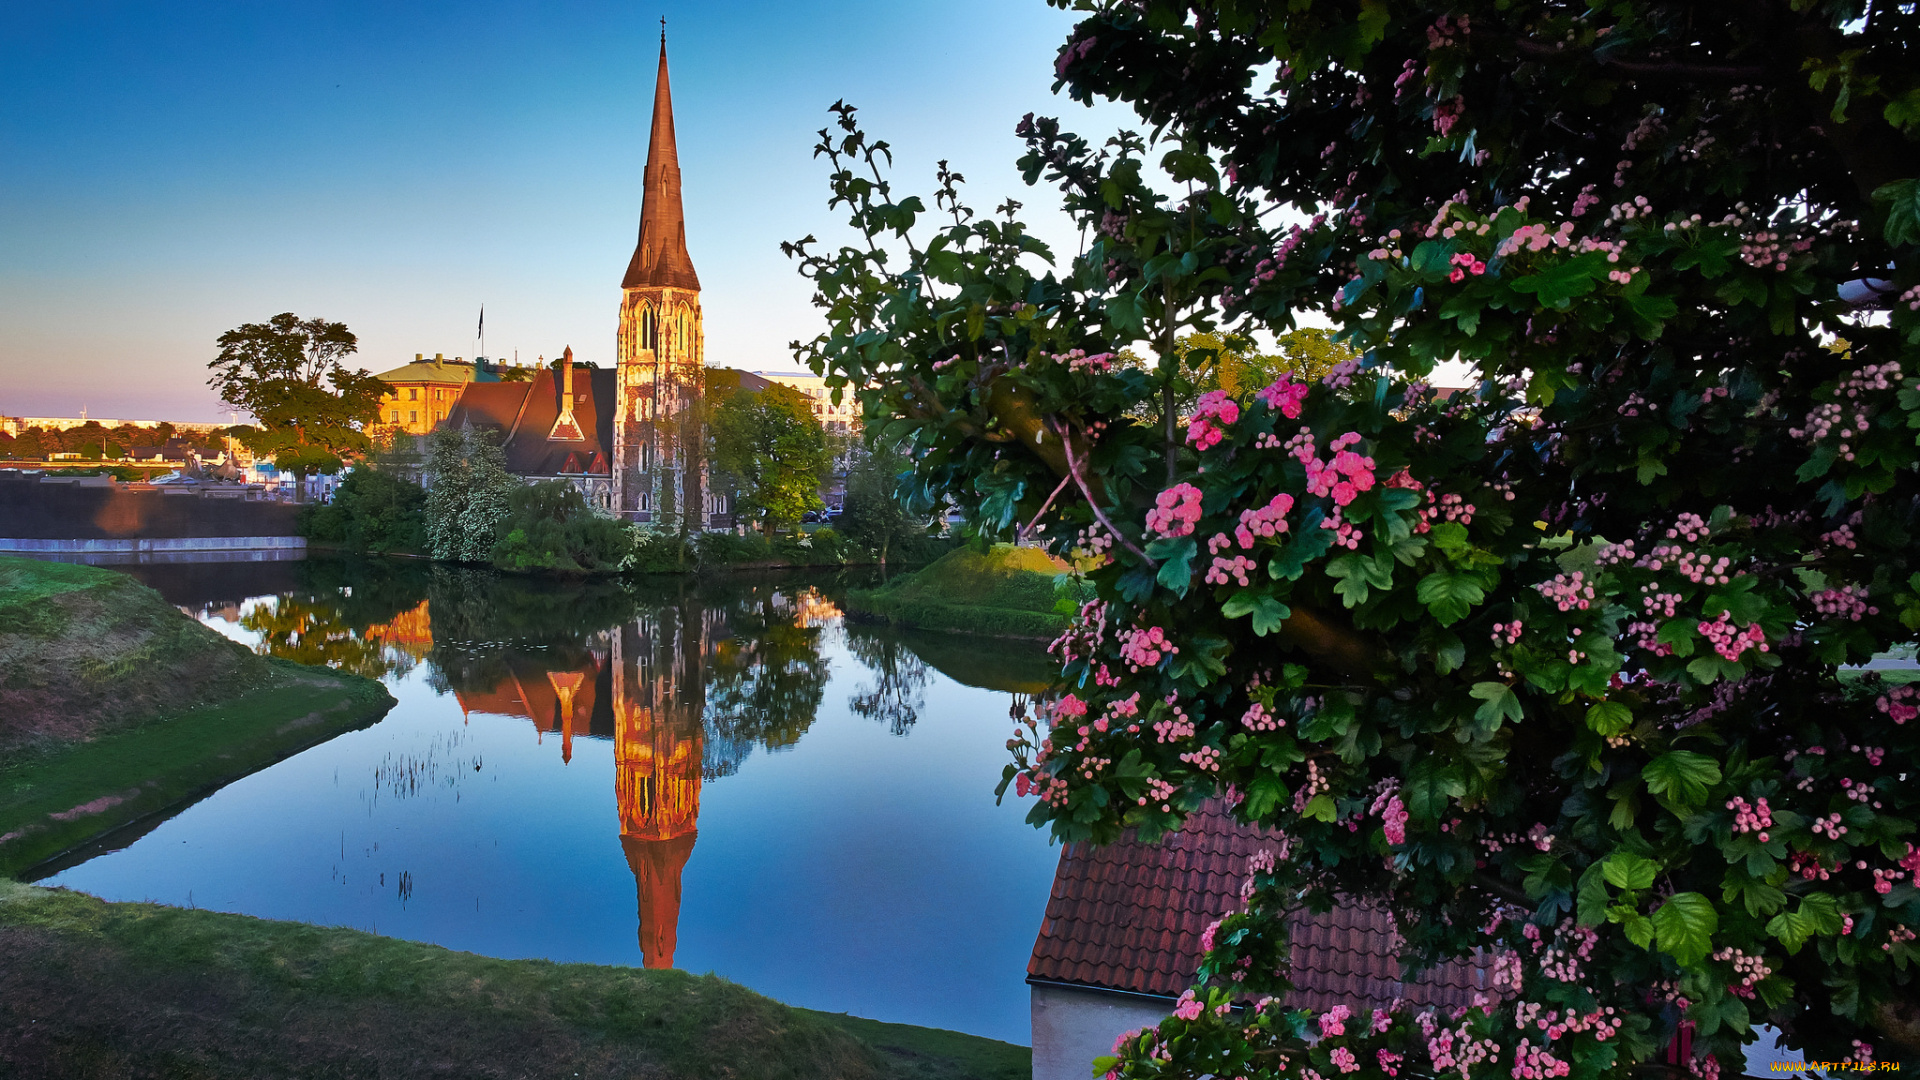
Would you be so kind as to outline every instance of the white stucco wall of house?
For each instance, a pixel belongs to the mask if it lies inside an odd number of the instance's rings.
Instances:
[[[1157,1023],[1171,1012],[1175,1000],[1115,993],[1093,989],[1033,983],[1030,987],[1033,1060],[1033,1080],[1089,1080],[1093,1058],[1110,1054],[1116,1037],[1125,1031]]]

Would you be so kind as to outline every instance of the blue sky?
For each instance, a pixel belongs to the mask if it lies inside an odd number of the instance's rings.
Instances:
[[[951,158],[983,209],[1011,194],[1039,211],[1055,193],[1019,184],[1013,125],[1027,110],[1066,116],[1075,130],[1107,132],[1128,119],[1118,108],[1087,109],[1050,94],[1052,60],[1073,19],[1038,0],[819,0],[815,2],[463,3],[157,3],[21,0],[0,19],[0,415],[224,419],[204,376],[221,331],[284,311],[345,321],[361,338],[360,364],[378,372],[422,353],[473,356],[477,308],[486,303],[489,353],[531,360],[571,345],[582,359],[611,362],[621,276],[635,240],[659,23],[666,15],[690,247],[703,283],[709,362],[757,369],[792,366],[785,343],[817,332],[807,288],[778,249],[779,241],[829,231],[823,168],[809,152],[835,98],[857,103],[870,130],[895,144],[901,180],[927,191],[935,158]],[[1071,246],[1073,236],[1056,219],[1041,234]]]

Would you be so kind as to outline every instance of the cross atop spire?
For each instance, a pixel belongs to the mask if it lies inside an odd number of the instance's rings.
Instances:
[[[637,246],[622,283],[622,288],[663,287],[699,290],[699,281],[686,247],[684,219],[665,42],[665,21],[663,16],[661,43],[647,161],[644,175],[642,211]]]

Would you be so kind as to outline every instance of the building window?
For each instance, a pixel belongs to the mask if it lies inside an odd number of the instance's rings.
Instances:
[[[390,415],[390,422],[398,424],[400,420],[400,415],[398,410],[393,410]]]
[[[419,400],[419,388],[415,387],[413,388],[409,388],[409,400],[415,401]]]
[[[409,423],[417,423],[419,414],[418,411],[409,411]]]

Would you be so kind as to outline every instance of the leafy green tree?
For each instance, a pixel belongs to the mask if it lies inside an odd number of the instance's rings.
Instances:
[[[1920,690],[1844,671],[1919,629],[1920,212],[1920,17],[1909,6],[1829,0],[1681,3],[1091,0],[1057,61],[1070,95],[1127,102],[1158,135],[1088,142],[1048,118],[1023,120],[1026,177],[1058,186],[1089,240],[1055,269],[1013,212],[975,219],[946,175],[934,199],[949,221],[921,227],[922,202],[896,193],[848,106],[822,140],[835,200],[869,242],[822,254],[793,243],[829,326],[799,354],[914,441],[917,481],[951,490],[979,529],[1004,535],[1042,511],[1061,547],[1096,556],[1098,601],[1059,646],[1068,692],[1019,740],[1007,780],[1062,839],[1158,836],[1214,796],[1273,836],[1173,1017],[1124,1040],[1095,1069],[1131,1077],[1625,1077],[1692,1025],[1690,1073],[1717,1076],[1765,1021],[1817,1062],[1920,1054],[1920,855],[1914,846]],[[1466,1010],[1307,1018],[1271,1001],[1234,1013],[1230,998],[1288,990],[1289,918],[1360,897],[1394,913],[1409,970],[1487,949],[1495,994]],[[1310,382],[1288,374],[1244,397],[1218,390],[1146,424],[1138,410],[1193,374],[1175,344],[1188,332],[1284,331],[1311,310],[1359,355]],[[1436,402],[1425,376],[1456,356],[1476,368],[1476,392]],[[1113,362],[1139,342],[1155,356],[1149,372]]]
[[[926,514],[915,514],[899,490],[898,477],[911,473],[911,463],[896,451],[883,447],[869,450],[851,450],[852,465],[846,476],[843,513],[836,523],[836,531],[876,556],[885,565],[889,552],[900,542],[926,535]]]
[[[828,679],[829,665],[821,650],[821,627],[805,625],[789,592],[762,585],[724,608],[730,633],[707,666],[707,727],[720,740],[737,745],[750,743],[774,750],[794,745],[815,721]]]
[[[214,373],[208,381],[226,404],[253,414],[260,426],[246,437],[249,451],[273,459],[278,469],[293,473],[301,493],[308,474],[337,472],[346,456],[363,453],[371,447],[364,429],[378,420],[378,403],[391,388],[363,369],[348,369],[343,361],[357,350],[357,339],[344,324],[280,313],[265,324],[244,324],[219,336],[220,354],[208,364]]]
[[[303,531],[310,539],[343,546],[356,551],[377,553],[400,552],[418,554],[427,550],[426,493],[420,484],[407,477],[367,464],[353,469],[335,492],[330,504],[308,507],[303,516]]]
[[[425,507],[427,550],[434,559],[458,562],[489,562],[502,525],[509,513],[510,496],[522,485],[507,469],[498,433],[490,429],[467,426],[456,429],[441,426],[428,435],[428,487]]]
[[[608,573],[620,568],[633,547],[632,527],[594,511],[577,488],[563,480],[549,480],[520,486],[510,493],[506,515],[490,557],[496,567],[521,572],[540,570],[568,572]]]
[[[710,428],[714,464],[734,481],[736,520],[758,523],[768,536],[797,524],[807,510],[824,508],[817,489],[833,463],[823,427],[813,414],[809,399],[793,388],[778,384],[759,391],[737,390],[713,411]]]
[[[892,734],[903,737],[909,733],[925,703],[925,689],[931,683],[930,667],[900,639],[896,630],[849,625],[845,639],[849,652],[866,667],[872,682],[857,685],[847,703],[854,714],[886,725]]]

